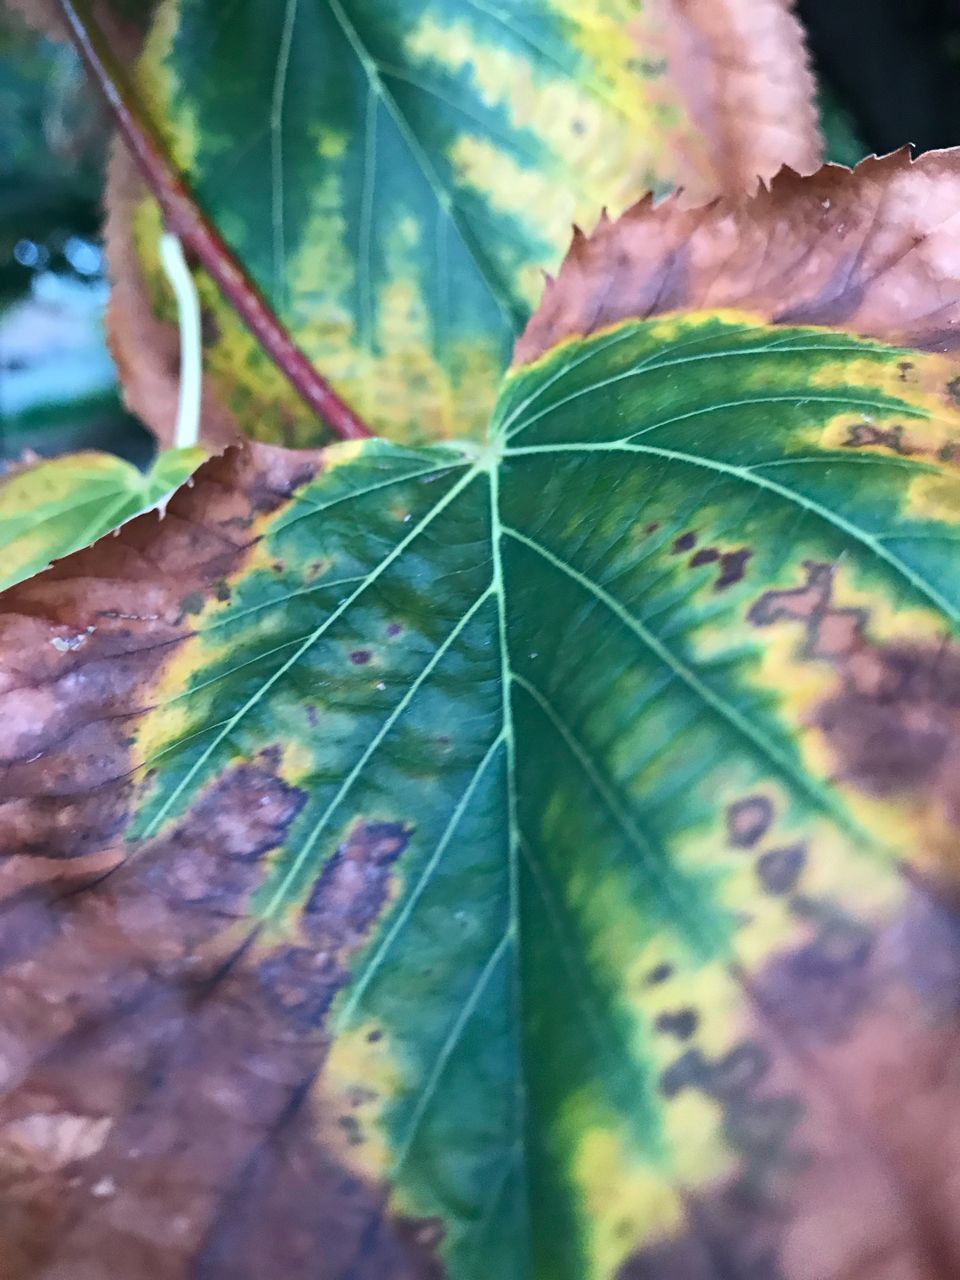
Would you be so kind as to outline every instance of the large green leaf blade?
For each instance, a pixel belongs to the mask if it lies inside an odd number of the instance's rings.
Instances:
[[[5,970],[4,1029],[14,1065],[0,1103],[19,1198],[45,1217],[12,1219],[12,1276],[32,1274],[22,1257],[93,1260],[91,1273],[229,1276],[596,1277],[845,1276],[893,1256],[921,1267],[930,1220],[952,1254],[950,1142],[957,1086],[948,1064],[956,1033],[957,619],[958,413],[954,357],[808,324],[774,322],[763,310],[696,309],[558,334],[576,302],[600,282],[599,263],[580,245],[529,342],[554,330],[543,354],[509,376],[486,444],[409,449],[375,440],[305,455],[264,448],[229,452],[174,498],[161,527],[142,522],[6,595],[0,623],[8,702],[2,705]],[[958,299],[942,279],[937,311],[910,307],[901,255],[884,242],[887,266],[856,292],[863,328],[880,329],[882,305],[926,336]],[[698,235],[731,251],[783,206],[777,190],[765,205],[700,214],[688,247],[713,287],[720,278]],[[619,230],[620,272],[684,217],[671,205],[634,214]],[[913,216],[939,227],[931,191],[952,200],[949,160],[880,166],[881,185],[912,173],[926,197]],[[838,220],[852,217],[878,168],[825,177]],[[46,703],[19,703],[25,652],[39,652]],[[780,305],[823,304],[820,280],[782,279]],[[903,218],[899,234],[931,254],[938,237]],[[99,627],[80,650],[48,641],[83,631],[95,610]],[[143,1239],[144,1214],[177,1229]],[[911,1189],[922,1177],[930,1209],[921,1218]]]

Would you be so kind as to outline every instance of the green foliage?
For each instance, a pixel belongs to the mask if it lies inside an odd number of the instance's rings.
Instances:
[[[103,453],[74,453],[47,461],[36,462],[0,478],[0,591],[44,569],[53,561],[93,542],[127,520],[161,503],[179,487],[205,458],[205,452],[195,448],[163,452],[145,474],[118,457]]]

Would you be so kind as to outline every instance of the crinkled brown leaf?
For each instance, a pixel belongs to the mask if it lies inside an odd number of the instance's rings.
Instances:
[[[322,1028],[287,1017],[297,975],[282,976],[284,948],[259,949],[242,922],[265,871],[264,855],[279,844],[305,798],[277,774],[282,748],[230,769],[171,830],[127,863],[119,830],[140,785],[131,773],[129,729],[143,706],[143,692],[191,630],[190,599],[211,595],[247,554],[249,522],[270,512],[322,465],[322,458],[255,449],[217,459],[171,501],[163,521],[151,514],[2,597],[0,695],[0,850],[0,966],[4,971],[0,1041],[0,1273],[5,1279],[167,1280],[200,1274],[235,1277],[386,1276],[400,1280],[436,1280],[432,1226],[385,1217],[384,1191],[355,1176],[335,1112],[325,1113],[313,1087],[327,1050]],[[388,831],[358,824],[341,851],[342,870],[326,881],[328,919],[318,912],[312,941],[322,965],[299,980],[325,982],[328,1002],[346,977],[346,961],[387,901],[387,872],[400,847]]]
[[[683,189],[684,204],[699,205],[720,193],[736,197],[755,192],[759,182],[771,179],[784,164],[805,175],[816,169],[821,156],[812,76],[804,56],[804,35],[788,0],[657,0],[663,18],[664,49],[673,81],[677,84],[701,133],[702,149],[696,157],[679,157],[675,183]]]
[[[577,233],[557,280],[549,282],[541,305],[516,346],[515,364],[530,361],[566,337],[587,335],[625,318],[680,310],[740,308],[772,323],[826,325],[929,350],[954,350],[960,330],[956,309],[960,292],[960,177],[954,151],[928,152],[915,160],[903,149],[884,158],[867,158],[853,172],[830,164],[808,179],[785,170],[749,204],[718,201],[703,209],[687,210],[675,197],[656,207],[649,197],[614,223],[604,216],[590,237]]]

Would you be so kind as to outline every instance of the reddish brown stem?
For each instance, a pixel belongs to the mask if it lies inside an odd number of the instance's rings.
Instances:
[[[327,423],[332,431],[342,439],[364,438],[373,434],[325,380],[295,343],[214,227],[202,213],[181,174],[176,171],[155,128],[137,112],[129,86],[85,0],[57,0],[75,46],[110,107],[119,130],[162,209],[167,227],[190,249],[303,400]]]

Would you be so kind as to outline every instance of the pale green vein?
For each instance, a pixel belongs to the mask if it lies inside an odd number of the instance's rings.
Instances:
[[[370,83],[386,107],[395,125],[439,203],[445,210],[458,233],[464,248],[483,277],[492,297],[512,329],[517,327],[516,305],[486,258],[480,254],[466,230],[454,196],[443,184],[423,145],[380,76],[374,61],[339,0],[328,0],[329,5],[348,42],[357,56]]]
[[[352,490],[323,502],[315,503],[298,494],[291,495],[291,501],[308,508],[289,520],[276,522],[267,531],[271,537],[288,529],[299,521],[327,511],[343,503],[359,499],[368,495],[405,482],[454,470],[471,465],[470,461],[461,458],[455,461],[451,460],[440,465],[392,476],[362,489]]]
[[[223,730],[198,758],[163,803],[146,828],[143,838],[149,838],[157,831],[180,797],[206,765],[213,753],[252,709],[286,673],[346,611],[389,567],[433,521],[477,476],[477,469],[471,469],[443,496],[394,548],[364,578],[357,588],[311,632],[286,662],[246,700],[230,719]]]
[[[398,81],[442,103],[463,116],[481,129],[489,137],[497,141],[527,161],[532,166],[543,166],[545,159],[555,159],[524,145],[519,135],[495,127],[491,121],[444,92],[437,86],[401,67],[375,59],[374,64],[382,77]]]
[[[330,820],[392,728],[407,709],[448,651],[492,594],[492,588],[487,588],[461,617],[434,653],[372,738],[341,784],[307,837],[264,910],[264,915],[269,918],[285,905],[291,889],[321,836],[327,829]]]
[[[283,114],[292,41],[299,0],[286,0],[280,44],[275,70],[269,123],[271,144],[271,218],[273,237],[273,271],[277,305],[284,306],[287,301],[283,153]]]
[[[745,464],[744,470],[767,469],[797,465],[819,465],[823,466],[844,465],[877,465],[895,469],[909,470],[915,474],[938,474],[940,470],[934,462],[883,454],[829,451],[825,449],[821,455],[782,456],[775,459]]]
[[[370,983],[382,968],[385,959],[408,922],[416,905],[439,865],[453,836],[457,829],[489,764],[504,741],[502,731],[490,745],[473,773],[460,797],[442,834],[413,887],[406,891],[401,908],[364,969],[352,984],[348,998],[337,1015],[337,1029],[343,1029],[351,1023]]]
[[[663,362],[648,361],[587,385],[558,400],[552,402],[523,421],[509,436],[512,441],[542,418],[565,406],[593,393],[646,374],[674,369],[684,365],[714,360],[731,360],[742,357],[793,354],[799,352],[836,350],[851,355],[849,346],[831,348],[824,345],[764,346],[706,353]],[[683,415],[658,422],[644,428],[644,433],[702,413],[757,403],[792,402],[798,404],[810,402],[835,403],[856,408],[869,408],[880,411],[897,413],[917,418],[929,418],[929,413],[892,397],[886,401],[859,397],[845,397],[839,394],[818,395],[802,390],[784,396],[752,398],[705,406]]]
[[[490,470],[490,530],[492,553],[492,585],[497,599],[498,637],[501,665],[502,722],[507,756],[507,850],[509,871],[510,926],[516,938],[513,984],[514,1022],[517,1037],[515,1048],[517,1065],[516,1130],[518,1143],[525,1134],[527,1109],[526,1084],[523,1072],[523,1051],[521,1039],[522,1015],[522,982],[519,928],[520,912],[520,892],[518,850],[519,831],[516,784],[517,766],[515,730],[513,719],[510,683],[511,671],[507,627],[507,604],[502,551],[504,528],[501,521],[499,486],[499,467],[494,463]],[[528,1221],[530,1212],[529,1203],[525,1202],[524,1212]],[[524,1185],[527,1190],[530,1182],[525,1176]]]
[[[530,844],[521,831],[517,840],[520,851],[556,939],[557,948],[570,982],[570,987],[584,1023],[589,1029],[602,1057],[618,1070],[623,1068],[623,1048],[612,1043],[600,1014],[592,1006],[596,998],[586,985],[574,959],[575,953],[571,945],[558,908]]]
[[[232,625],[244,618],[267,609],[277,608],[295,599],[304,597],[337,587],[350,585],[363,580],[364,575],[357,574],[347,577],[315,583],[310,586],[291,591],[239,610],[229,609],[223,614],[197,630],[192,634],[204,637],[226,626]]]
[[[594,597],[630,631],[709,708],[766,758],[789,783],[822,811],[830,814],[842,828],[851,831],[855,830],[851,817],[823,787],[804,775],[793,760],[764,733],[753,726],[739,710],[703,681],[697,674],[666,647],[655,633],[650,631],[615,598],[601,586],[540,544],[511,527],[503,525],[503,533],[525,546]],[[864,834],[856,829],[857,836],[864,839]]]
[[[497,429],[505,434],[518,418],[553,386],[574,370],[621,342],[640,336],[640,321],[619,321],[605,330],[599,329],[581,344],[581,352],[577,357],[566,361],[548,378],[538,380],[534,390],[512,410]],[[633,368],[636,373],[647,370],[655,364],[659,369],[670,369],[676,362],[667,358],[680,351],[720,342],[737,341],[760,332],[773,332],[769,323],[735,329],[725,333],[700,333],[697,337],[655,348],[647,358]],[[808,341],[790,348],[796,352],[828,350],[848,354],[858,354],[863,350],[852,342],[841,346],[825,344],[819,334],[807,334]],[[509,379],[526,380],[543,363],[558,363],[556,350],[549,350],[529,365],[519,367],[509,375]],[[805,334],[801,331],[787,331],[784,337],[765,344],[762,351],[782,350]],[[908,354],[897,348],[882,348],[884,353]],[[733,353],[725,349],[710,354],[717,357]],[[881,349],[867,347],[868,352]]]
[[[364,146],[360,198],[360,213],[358,229],[358,258],[357,269],[358,305],[358,340],[364,347],[372,343],[374,330],[373,311],[372,255],[372,236],[376,171],[376,134],[379,97],[372,81],[368,81],[368,87],[364,126]]]
[[[396,1156],[391,1171],[393,1178],[397,1178],[405,1162],[431,1102],[435,1095],[453,1053],[460,1041],[467,1026],[474,1015],[490,980],[514,939],[514,931],[508,927],[478,976],[468,996],[455,1019],[426,1080],[403,1137],[398,1143]]]
[[[552,453],[635,453],[667,459],[724,474],[748,484],[759,486],[791,503],[802,507],[840,530],[847,536],[869,550],[896,572],[918,592],[956,623],[960,618],[960,612],[941,593],[883,545],[880,539],[819,502],[749,469],[700,456],[650,445],[642,445],[626,442],[604,444],[554,445],[532,446],[508,451],[505,456],[527,456]]]
[[[691,942],[700,933],[705,959],[719,950],[722,939],[711,933],[708,937],[701,920],[691,918],[684,908],[668,878],[661,871],[662,852],[641,829],[628,809],[622,804],[612,788],[606,781],[588,753],[550,702],[536,687],[524,678],[514,672],[513,680],[532,699],[555,728],[570,753],[577,762],[594,790],[641,859],[641,868],[652,884],[672,906],[675,920]]]

